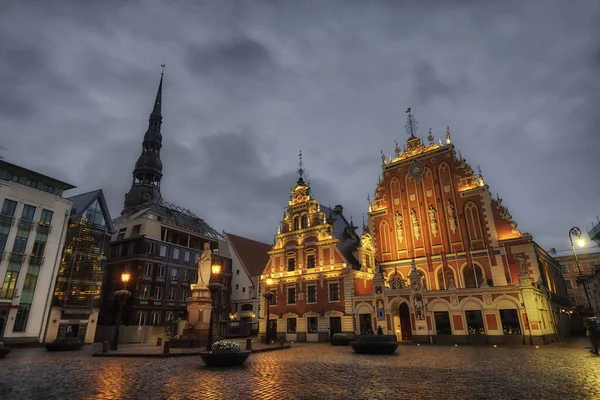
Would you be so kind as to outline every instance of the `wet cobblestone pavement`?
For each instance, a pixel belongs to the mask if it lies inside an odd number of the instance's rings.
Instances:
[[[47,353],[43,348],[15,349],[6,359],[0,360],[0,399],[279,399],[560,399],[600,399],[600,357],[589,354],[583,341],[576,345],[561,346],[553,345],[536,347],[480,347],[400,346],[395,356],[355,355],[349,347],[340,347],[323,344],[299,344],[288,350],[252,354],[244,367],[231,369],[206,369],[199,357],[154,359],[134,358],[97,358],[90,355],[99,348],[90,346],[79,352]]]

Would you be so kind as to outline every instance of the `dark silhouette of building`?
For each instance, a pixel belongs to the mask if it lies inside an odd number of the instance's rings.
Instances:
[[[145,326],[165,326],[154,330],[142,329],[124,330],[125,340],[142,342],[149,341],[162,334],[174,334],[172,322],[180,318],[185,320],[187,314],[186,301],[191,294],[190,285],[197,283],[197,262],[205,243],[209,243],[214,263],[221,265],[221,274],[216,278],[224,284],[224,290],[218,301],[217,321],[226,321],[228,316],[231,279],[231,262],[227,243],[219,233],[203,220],[188,210],[163,200],[160,188],[162,173],[162,162],[160,158],[162,143],[161,125],[162,121],[161,108],[163,79],[162,75],[147,130],[142,143],[142,153],[135,165],[132,186],[126,196],[122,215],[114,220],[115,233],[110,244],[99,320],[101,325],[114,326],[118,302],[114,297],[114,291],[125,288],[132,293],[125,305],[122,323],[126,325]],[[121,281],[121,274],[126,271],[132,275],[126,287]]]

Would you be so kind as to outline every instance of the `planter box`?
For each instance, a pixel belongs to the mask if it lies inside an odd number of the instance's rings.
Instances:
[[[398,342],[372,341],[359,341],[357,342],[350,342],[350,346],[351,346],[355,353],[362,354],[394,354],[398,347]]]
[[[239,366],[243,365],[248,358],[252,351],[246,350],[241,351],[233,353],[216,353],[209,351],[201,352],[200,355],[207,367],[232,367]]]
[[[331,344],[335,346],[347,346],[350,344],[351,340],[352,339],[346,338],[331,338],[330,341]]]
[[[2,347],[0,349],[0,359],[2,359],[4,358],[10,353],[11,349],[12,348]]]
[[[45,344],[47,351],[70,351],[81,350],[85,346],[85,342],[81,341],[62,341],[56,342],[57,341]]]

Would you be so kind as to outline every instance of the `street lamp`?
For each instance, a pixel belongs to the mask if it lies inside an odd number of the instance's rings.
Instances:
[[[111,350],[118,350],[119,329],[122,317],[122,311],[127,298],[132,294],[126,290],[127,283],[128,283],[132,275],[128,272],[123,272],[121,275],[121,280],[123,284],[123,289],[119,290],[114,293],[115,298],[119,301],[119,305],[116,317],[116,325],[115,334],[111,348]]]
[[[581,236],[581,230],[577,227],[572,227],[569,232],[569,237],[570,243],[573,253],[576,267],[579,275],[578,282],[582,283],[587,303],[588,308],[588,312],[592,312],[592,309],[585,279],[582,273],[581,268],[576,249],[574,244],[573,237],[577,238],[576,242],[579,247],[584,247],[585,241]]]
[[[267,317],[266,320],[266,329],[265,344],[268,345],[270,344],[270,333],[269,329],[270,315],[270,303],[274,295],[269,289],[269,286],[272,285],[273,281],[270,277],[266,279],[267,290],[263,295],[263,296],[266,300]]]
[[[216,305],[217,294],[222,290],[223,286],[221,283],[215,283],[217,282],[207,285],[211,293],[211,311],[206,351],[211,351],[212,346],[213,342],[213,332],[214,316]],[[212,275],[217,276],[220,272],[221,266],[217,264],[213,264],[211,270],[212,268]]]

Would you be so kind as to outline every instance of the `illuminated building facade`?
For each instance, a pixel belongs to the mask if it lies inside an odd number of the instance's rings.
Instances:
[[[121,272],[128,271],[132,275],[126,289],[131,292],[123,312],[123,323],[135,329],[121,329],[123,341],[144,342],[153,341],[160,335],[171,333],[172,322],[180,318],[185,319],[187,312],[187,299],[191,295],[190,284],[197,283],[198,259],[206,242],[212,251],[213,262],[222,265],[218,279],[224,284],[223,292],[219,295],[216,319],[218,326],[225,326],[228,319],[231,278],[231,261],[226,240],[206,222],[188,210],[163,200],[160,188],[162,176],[162,163],[160,156],[162,145],[162,94],[163,80],[162,75],[146,133],[142,143],[142,153],[135,164],[132,185],[126,196],[123,211],[114,221],[115,232],[111,239],[108,255],[100,316],[102,339],[110,339],[110,329],[103,328],[115,326],[118,302],[113,293],[123,288],[120,278]],[[147,326],[160,327],[154,330],[136,329]]]
[[[568,296],[559,263],[534,242],[531,235],[519,231],[508,210],[499,197],[493,198],[480,171],[476,174],[463,157],[456,152],[448,129],[444,142],[435,143],[430,130],[427,145],[415,135],[416,123],[409,108],[407,122],[408,141],[402,150],[397,142],[393,156],[388,158],[382,153],[382,174],[369,207],[368,225],[361,240],[376,249],[377,268],[362,268],[374,278],[366,280],[355,279],[352,310],[358,323],[371,318],[373,324],[403,340],[440,343],[519,343],[548,342],[569,334],[569,317],[560,311],[568,305]]]
[[[275,244],[269,253],[269,259],[261,277],[262,292],[270,291],[274,294],[267,313],[266,308],[267,300],[263,298],[264,307],[260,307],[259,336],[263,340],[268,325],[270,339],[280,338],[290,341],[327,341],[334,333],[345,333],[353,335],[356,328],[353,315],[353,290],[354,280],[366,275],[359,271],[362,251],[355,227],[343,214],[343,206],[337,206],[332,209],[323,206],[312,197],[309,185],[304,180],[301,162],[296,186],[290,191],[290,200],[275,237]]]
[[[68,198],[73,204],[69,220],[69,224],[59,269],[57,274],[44,341],[51,342],[57,338],[68,337],[77,337],[87,343],[93,343],[99,314],[101,293],[104,276],[104,267],[110,236],[114,231],[111,217],[102,190],[96,190]]]
[[[48,314],[50,298],[55,280],[67,231],[72,202],[62,197],[63,192],[74,188],[74,186],[31,170],[0,160],[0,280],[0,336],[4,342],[37,343],[43,340]]]

